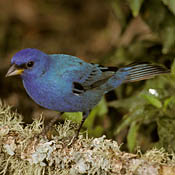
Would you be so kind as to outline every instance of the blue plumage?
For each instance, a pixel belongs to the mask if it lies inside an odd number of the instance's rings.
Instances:
[[[42,52],[36,49],[29,49],[24,49],[15,54],[11,60],[12,66],[8,71],[7,76],[21,74],[24,86],[27,92],[32,99],[38,104],[46,108],[57,111],[64,112],[83,112],[84,116],[78,132],[82,125],[89,112],[100,100],[103,95],[109,91],[116,88],[123,83],[142,80],[143,79],[148,79],[160,74],[169,72],[169,70],[164,68],[160,66],[144,63],[129,65],[123,68],[105,67],[101,66],[97,64],[93,64],[87,63],[76,57],[68,55],[58,54],[53,54],[49,55]]]

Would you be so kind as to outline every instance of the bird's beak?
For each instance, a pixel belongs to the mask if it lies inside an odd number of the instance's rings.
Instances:
[[[9,69],[6,75],[6,77],[17,75],[21,75],[23,73],[24,69],[17,67],[14,63]]]

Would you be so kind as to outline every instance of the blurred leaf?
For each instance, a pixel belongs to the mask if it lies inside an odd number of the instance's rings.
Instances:
[[[175,21],[172,25],[168,25],[164,27],[166,28],[162,29],[161,33],[163,41],[163,47],[162,52],[165,54],[169,53],[168,52],[175,43]],[[173,19],[174,21],[175,19],[175,18]]]
[[[98,117],[100,118],[100,121],[103,120],[104,116],[108,111],[107,105],[104,97],[103,97],[99,104],[92,110],[85,122],[84,125],[88,130],[89,135],[94,136],[100,136],[99,132],[100,133],[104,132],[101,130],[105,130],[102,127],[97,125],[95,127],[94,124],[95,118]]]
[[[127,138],[127,142],[128,148],[130,152],[133,152],[136,145],[137,136],[138,130],[140,126],[137,122],[132,122],[131,126],[130,126]]]
[[[142,95],[149,103],[158,108],[161,108],[162,106],[162,104],[160,100],[154,96],[152,95],[146,94],[142,94]]]
[[[174,130],[175,124],[175,119],[173,118],[171,118],[171,119],[164,116],[164,117],[158,119],[157,122],[158,128],[159,140],[160,138],[159,142],[159,146],[162,147],[163,147],[167,150],[171,152],[173,151],[171,150],[175,151],[175,134]]]
[[[164,6],[161,2],[160,0],[151,0],[148,2],[144,3],[143,17],[143,18],[148,25],[149,25],[152,30],[153,31],[157,33],[155,34],[158,34],[162,28],[162,23],[164,23],[166,15],[166,10]]]
[[[162,52],[163,54],[167,54],[170,50],[170,49],[174,47],[175,43],[175,16],[171,13],[169,13],[169,11],[163,4],[160,0],[155,0],[153,1],[149,1],[149,3],[145,3],[144,9],[143,18],[155,33],[156,35],[157,33],[157,41],[161,44],[163,45]],[[175,2],[174,0],[173,1]]]
[[[162,0],[163,3],[167,6],[168,6],[169,10],[175,15],[175,0]]]
[[[107,103],[106,102],[104,96],[102,99],[96,107],[97,109],[97,114],[100,116],[105,115],[108,111]]]
[[[136,17],[139,13],[141,6],[144,0],[128,0],[130,8],[131,8],[133,16]]]
[[[104,128],[101,126],[96,126],[95,129],[89,131],[89,134],[94,136],[95,137],[99,137],[103,134]]]
[[[95,116],[97,116],[97,115],[101,117],[105,116],[103,115],[106,114],[108,110],[105,100],[104,96],[102,99],[96,107],[92,110],[84,124],[86,128],[87,127],[88,129],[92,129],[92,128],[94,124]]]
[[[174,106],[175,102],[175,96],[171,96],[171,97],[165,100],[164,103],[164,109],[167,110],[168,106],[171,104],[173,104]]]
[[[95,107],[90,113],[88,117],[85,121],[84,125],[87,129],[88,127],[88,130],[92,129],[94,124],[95,117],[98,111],[99,110]]]
[[[135,110],[136,106],[140,105],[140,104],[144,105],[145,103],[145,99],[144,101],[142,97],[141,99],[138,95],[136,96],[134,95],[129,98],[119,100],[110,102],[107,104],[111,107],[113,107],[118,109],[119,108],[124,108],[130,110],[128,111],[132,111]]]
[[[111,0],[111,5],[114,12],[117,17],[122,25],[122,26],[126,25],[126,17],[121,7],[122,7],[122,2],[119,0],[113,0],[112,2]]]
[[[134,110],[131,112],[125,115],[122,121],[118,127],[117,128],[115,132],[115,134],[119,134],[122,130],[130,125],[133,121],[136,121],[144,118],[142,118],[144,115],[144,108],[140,106],[136,106]]]
[[[171,66],[171,72],[174,76],[175,74],[175,60],[174,58],[173,64]]]
[[[80,112],[66,112],[62,115],[63,119],[71,120],[77,123],[80,123],[82,119],[82,113]]]

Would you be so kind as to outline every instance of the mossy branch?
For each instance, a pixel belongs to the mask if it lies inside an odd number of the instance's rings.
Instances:
[[[74,144],[70,145],[76,126],[69,121],[65,121],[64,125],[59,125],[55,127],[56,133],[55,135],[51,135],[49,139],[43,136],[37,137],[42,130],[43,126],[42,120],[33,122],[32,124],[24,127],[22,121],[22,116],[16,113],[11,112],[9,106],[3,106],[1,102],[0,105],[0,174],[21,175],[19,174],[28,175],[42,175],[46,174],[51,175],[76,175],[80,174],[95,175],[121,175],[133,175],[171,175],[175,174],[175,155],[166,153],[163,149],[159,150],[154,149],[143,155],[121,152],[119,146],[116,141],[105,139],[105,135],[99,138],[89,139],[87,135],[85,139],[81,134],[78,139]]]

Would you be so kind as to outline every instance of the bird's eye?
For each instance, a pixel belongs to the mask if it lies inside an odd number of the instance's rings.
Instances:
[[[29,68],[33,67],[34,63],[35,62],[31,61],[26,64],[27,68]]]

